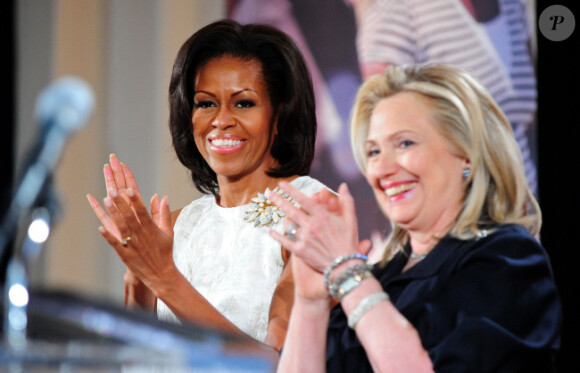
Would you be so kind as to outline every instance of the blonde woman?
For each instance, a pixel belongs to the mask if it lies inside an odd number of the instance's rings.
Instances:
[[[433,372],[547,372],[552,370],[553,356],[559,345],[561,307],[547,254],[535,237],[541,225],[540,210],[525,180],[522,157],[508,121],[485,89],[464,71],[443,65],[388,67],[384,74],[371,77],[359,90],[352,116],[352,144],[356,160],[374,191],[378,203],[394,226],[382,263],[367,265],[365,256],[357,253],[358,238],[354,203],[345,184],[340,187],[337,202],[324,192],[310,199],[285,182],[279,186],[300,204],[299,209],[279,198],[273,199],[288,215],[286,236],[272,231],[272,236],[295,254],[292,259],[296,290],[288,334],[279,367],[279,372]]]

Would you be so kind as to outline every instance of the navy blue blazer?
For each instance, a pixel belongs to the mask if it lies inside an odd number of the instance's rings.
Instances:
[[[372,273],[380,282],[395,306],[416,327],[424,348],[428,351],[436,372],[553,372],[553,358],[558,348],[561,324],[561,305],[547,254],[542,246],[521,226],[505,224],[484,238],[464,241],[448,236],[441,240],[426,258],[402,274],[411,249],[409,245],[384,267],[375,266]],[[331,312],[327,342],[327,372],[372,372],[365,353],[354,331],[348,328],[346,316],[338,304]]]

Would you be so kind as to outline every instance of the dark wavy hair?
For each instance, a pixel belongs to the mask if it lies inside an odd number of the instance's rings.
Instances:
[[[200,153],[194,141],[192,121],[194,86],[197,72],[211,60],[226,55],[249,61],[256,60],[261,64],[263,77],[266,83],[270,101],[274,111],[273,118],[277,118],[277,132],[271,148],[271,154],[278,161],[279,166],[268,170],[267,174],[275,178],[308,174],[313,160],[317,127],[314,95],[311,77],[303,56],[291,38],[284,33],[270,26],[255,24],[242,25],[232,20],[220,20],[203,27],[193,34],[181,47],[174,62],[169,90],[170,117],[169,122],[173,145],[178,158],[191,172],[192,179],[197,189],[202,193],[218,195],[219,191],[216,174],[209,166]]]

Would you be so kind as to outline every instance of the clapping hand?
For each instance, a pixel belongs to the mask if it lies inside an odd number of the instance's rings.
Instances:
[[[269,231],[272,237],[293,253],[293,268],[295,277],[297,296],[312,300],[323,298],[330,300],[327,290],[324,285],[322,273],[337,257],[358,252],[366,253],[370,248],[370,240],[365,240],[359,243],[357,222],[353,199],[348,190],[346,184],[340,185],[338,197],[325,189],[309,198],[291,185],[287,183],[281,183],[280,188],[297,202],[300,208],[276,195],[271,195],[271,200],[279,206],[288,216],[285,226],[288,233],[294,227],[293,234],[281,234],[273,230]]]
[[[91,206],[102,225],[99,229],[100,233],[114,249],[127,267],[126,282],[142,282],[151,290],[162,283],[164,273],[174,269],[172,254],[173,233],[167,196],[160,200],[156,194],[150,202],[151,216],[145,206],[134,176],[130,169],[119,161],[115,155],[110,155],[110,164],[104,165],[104,172],[107,195],[103,202],[104,209],[93,195],[86,196]]]

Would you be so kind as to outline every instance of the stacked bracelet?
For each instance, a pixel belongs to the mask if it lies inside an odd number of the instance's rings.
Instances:
[[[359,285],[361,281],[372,276],[370,271],[373,266],[365,263],[363,264],[359,264],[349,268],[333,281],[328,288],[330,295],[340,300],[343,297]]]
[[[324,272],[324,282],[331,296],[340,300],[347,294],[358,286],[363,280],[372,276],[371,271],[372,265],[366,264],[367,256],[359,253],[338,257]],[[364,263],[353,266],[342,273],[331,283],[330,278],[331,272],[339,265],[351,259],[359,259],[364,261]]]
[[[352,329],[354,329],[356,325],[365,314],[376,305],[381,302],[390,299],[387,293],[383,291],[375,293],[368,296],[362,300],[348,317],[348,326]]]
[[[330,288],[330,275],[333,269],[337,267],[339,265],[349,260],[356,259],[360,259],[364,261],[365,263],[367,260],[367,256],[359,253],[355,253],[357,254],[351,254],[343,256],[341,256],[334,260],[332,264],[324,271],[324,282],[327,288]]]

